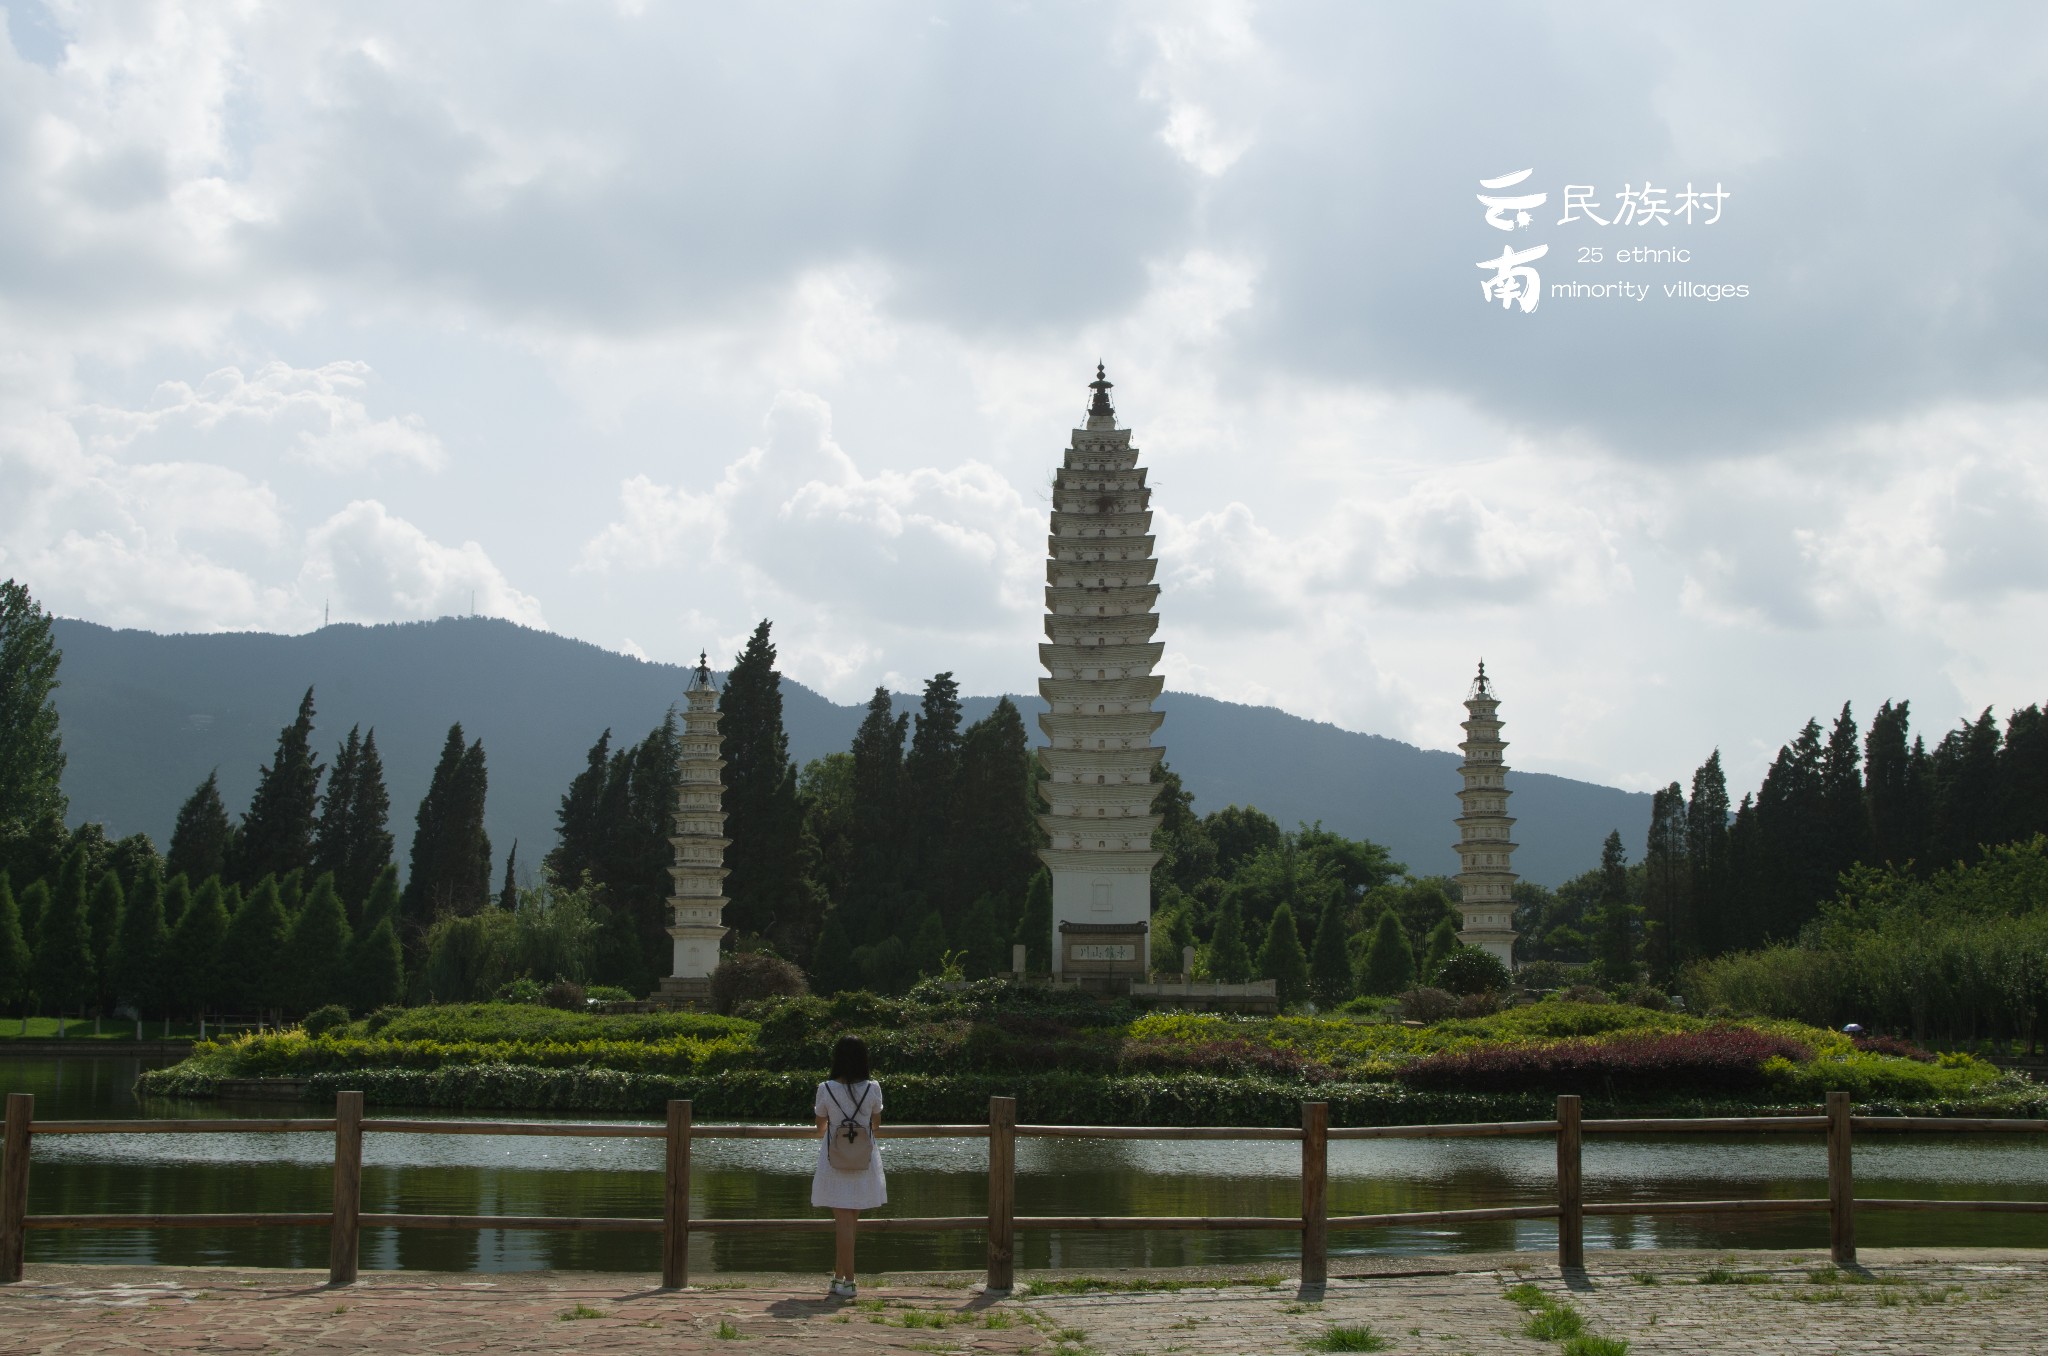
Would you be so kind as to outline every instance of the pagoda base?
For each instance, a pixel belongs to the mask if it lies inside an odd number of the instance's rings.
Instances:
[[[711,995],[711,986],[709,978],[691,978],[671,976],[661,979],[655,992],[652,996],[655,1001],[674,1003],[709,1003]]]

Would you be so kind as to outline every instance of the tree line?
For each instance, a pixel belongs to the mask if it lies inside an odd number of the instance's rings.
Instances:
[[[2037,704],[2013,711],[2002,727],[1989,710],[1949,731],[1931,748],[1910,727],[1909,703],[1886,701],[1863,732],[1846,703],[1829,729],[1812,719],[1777,754],[1758,789],[1732,806],[1718,749],[1694,772],[1689,791],[1676,781],[1655,793],[1644,855],[1631,866],[1618,833],[1609,837],[1600,867],[1552,891],[1525,884],[1517,888],[1517,923],[1524,957],[1593,964],[1614,977],[1645,970],[1654,981],[1667,985],[1691,961],[1792,941],[1817,919],[1853,868],[1888,868],[1914,879],[1977,863],[1989,849],[2048,831],[2048,719]]]

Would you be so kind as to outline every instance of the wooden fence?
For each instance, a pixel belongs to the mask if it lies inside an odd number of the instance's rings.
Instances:
[[[1001,1292],[1013,1287],[1015,1238],[1019,1230],[1273,1230],[1300,1234],[1301,1283],[1313,1287],[1326,1281],[1329,1232],[1413,1225],[1556,1219],[1560,1267],[1582,1268],[1585,1216],[1825,1211],[1829,1218],[1833,1259],[1844,1265],[1856,1261],[1855,1216],[1865,1210],[2048,1212],[2048,1201],[1857,1199],[1853,1193],[1852,1134],[1860,1132],[2045,1133],[2048,1121],[1854,1116],[1847,1093],[1831,1093],[1823,1115],[1734,1118],[1581,1120],[1579,1097],[1560,1095],[1551,1121],[1330,1128],[1327,1103],[1304,1102],[1300,1127],[1139,1127],[1019,1125],[1014,1098],[992,1097],[987,1124],[885,1126],[882,1138],[986,1138],[989,1143],[988,1205],[985,1216],[867,1218],[862,1230],[986,1232],[988,1289]],[[26,1230],[303,1226],[330,1230],[330,1283],[348,1285],[356,1278],[362,1228],[656,1231],[662,1235],[662,1284],[675,1289],[688,1283],[691,1234],[831,1230],[831,1219],[691,1219],[691,1145],[707,1139],[812,1139],[813,1126],[694,1124],[690,1101],[670,1101],[665,1125],[462,1121],[364,1117],[361,1092],[344,1091],[331,1119],[34,1121],[32,1095],[8,1095],[0,1183],[0,1283],[21,1279]],[[334,1143],[331,1210],[301,1213],[28,1215],[26,1206],[33,1135],[189,1133],[199,1132],[331,1133]],[[662,1139],[666,1148],[663,1213],[659,1218],[362,1213],[362,1137],[375,1132]],[[1027,1137],[1217,1141],[1292,1140],[1301,1142],[1300,1216],[1018,1216],[1015,1212],[1015,1141]],[[1327,1151],[1331,1140],[1491,1138],[1513,1136],[1555,1138],[1556,1188],[1554,1204],[1332,1216],[1327,1210]],[[1814,1198],[1587,1202],[1582,1197],[1581,1151],[1587,1135],[1824,1134],[1828,1195]]]

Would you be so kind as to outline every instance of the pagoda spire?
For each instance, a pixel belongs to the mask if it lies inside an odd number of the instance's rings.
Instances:
[[[1505,813],[1511,791],[1504,785],[1506,742],[1500,739],[1499,698],[1481,660],[1465,701],[1469,717],[1461,724],[1467,736],[1459,746],[1466,757],[1460,768],[1461,778],[1458,852],[1461,869],[1455,879],[1460,888],[1461,942],[1484,948],[1512,970],[1514,964],[1513,893],[1517,878],[1509,865],[1516,846],[1508,834],[1515,821]]]
[[[1049,841],[1039,854],[1053,877],[1053,975],[1115,990],[1144,975],[1149,954],[1150,872],[1161,856],[1151,841],[1162,820],[1152,809],[1158,786],[1151,779],[1164,750],[1151,742],[1164,717],[1152,708],[1164,682],[1154,671],[1164,648],[1156,639],[1158,590],[1146,475],[1128,429],[1117,429],[1104,368],[1099,362],[1085,428],[1075,429],[1054,483],[1046,580],[1046,642],[1039,655],[1050,676],[1039,681],[1047,709],[1038,722],[1048,744],[1039,753],[1049,779],[1039,784],[1047,809],[1039,818]]]

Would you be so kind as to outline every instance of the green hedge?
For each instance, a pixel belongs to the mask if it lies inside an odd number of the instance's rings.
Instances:
[[[1308,1083],[1255,1077],[1225,1078],[1198,1075],[1114,1076],[1082,1073],[966,1074],[896,1075],[885,1080],[888,1118],[902,1122],[983,1123],[991,1096],[1016,1096],[1022,1122],[1047,1124],[1210,1125],[1298,1126],[1303,1100],[1328,1101],[1333,1125],[1452,1123],[1548,1118],[1555,1100],[1540,1094],[1481,1094],[1413,1091],[1392,1083]],[[670,1098],[688,1098],[701,1119],[789,1123],[805,1118],[818,1077],[814,1073],[747,1071],[685,1077],[586,1067],[559,1069],[497,1063],[422,1069],[376,1069],[323,1072],[308,1079],[308,1100],[325,1103],[340,1089],[361,1089],[371,1104],[475,1110],[514,1110],[659,1115]],[[1872,1105],[1875,1114],[2048,1116],[2048,1090],[2016,1082],[1982,1097]],[[1624,1103],[1589,1100],[1586,1114],[1741,1115],[1812,1107],[1769,1107],[1747,1102],[1667,1098]],[[212,1097],[218,1078],[189,1063],[143,1073],[137,1089],[148,1096]]]

